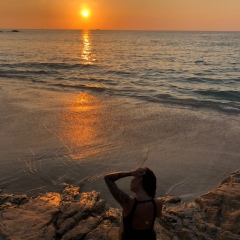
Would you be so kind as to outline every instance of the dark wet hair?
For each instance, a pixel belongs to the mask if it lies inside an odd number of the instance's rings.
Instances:
[[[156,186],[156,177],[152,170],[148,169],[150,168],[145,168],[143,169],[147,172],[146,173],[143,177],[142,182],[142,186],[144,190],[150,197],[155,198],[157,184]]]

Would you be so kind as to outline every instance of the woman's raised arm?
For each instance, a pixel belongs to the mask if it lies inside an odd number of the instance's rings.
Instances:
[[[122,178],[132,176],[131,172],[117,172],[115,173],[111,173],[104,176],[104,179],[108,187],[110,192],[118,203],[122,206],[123,205],[128,203],[130,199],[130,196],[119,188],[118,187],[115,182],[116,181]]]

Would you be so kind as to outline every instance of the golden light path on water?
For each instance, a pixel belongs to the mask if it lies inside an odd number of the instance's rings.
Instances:
[[[59,137],[67,150],[70,157],[74,160],[86,159],[104,150],[107,144],[108,140],[106,136],[106,122],[105,120],[107,112],[106,107],[103,100],[97,96],[84,91],[72,95],[68,95],[68,99],[69,98],[65,104],[66,110],[60,114],[61,123],[62,127],[62,131]],[[92,54],[91,49],[91,35],[90,31],[82,31],[80,38],[81,41],[79,57],[81,64],[87,65],[91,65],[95,60]],[[97,83],[90,83],[85,86],[92,88],[98,87]]]
[[[64,124],[63,128],[62,137],[64,144],[67,148],[69,152],[68,153],[72,159],[83,159],[90,156],[96,154],[99,150],[98,146],[102,135],[101,130],[101,114],[99,114],[100,109],[102,108],[100,100],[94,96],[85,92],[77,94],[66,106],[68,110],[61,116],[62,122]]]
[[[88,31],[83,31],[81,36],[82,40],[83,47],[82,48],[81,57],[83,61],[84,59],[84,64],[90,64],[96,59],[91,59],[91,41],[90,32]]]

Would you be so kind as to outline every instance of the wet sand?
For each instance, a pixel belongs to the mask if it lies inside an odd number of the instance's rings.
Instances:
[[[197,196],[217,186],[223,178],[240,167],[240,117],[236,115],[228,115],[218,112],[196,109],[180,109],[173,106],[164,106],[159,104],[143,102],[96,93],[71,91],[67,89],[42,89],[42,85],[28,84],[7,80],[1,80],[0,97],[1,114],[0,119],[0,187],[3,193],[10,193],[35,195],[41,192],[62,190],[64,183],[81,186],[84,191],[96,190],[101,192],[110,205],[118,207],[108,192],[102,176],[109,171],[119,171],[130,170],[142,166],[147,166],[155,171],[158,182],[157,196],[171,195],[179,195],[186,201],[192,200]],[[124,190],[128,192],[129,179],[124,179],[118,182]]]

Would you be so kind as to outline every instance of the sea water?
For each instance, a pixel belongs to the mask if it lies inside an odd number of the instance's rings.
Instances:
[[[236,113],[240,113],[240,55],[239,32],[181,32],[137,31],[39,31],[23,30],[19,33],[1,32],[0,37],[1,44],[0,51],[0,77],[3,78],[42,83],[43,88],[50,87],[97,91],[130,98],[136,98],[146,101],[175,104],[177,105],[209,108]]]
[[[0,189],[4,192],[35,194],[44,191],[61,189],[64,183],[78,185],[87,190],[98,190],[108,197],[102,177],[106,172],[113,171],[127,170],[141,166],[148,166],[155,170],[159,183],[157,195],[174,194],[191,199],[215,186],[228,173],[239,167],[240,159],[239,147],[240,143],[239,115],[240,111],[240,53],[239,32],[172,32],[150,31],[118,31],[40,30],[22,30],[16,33],[5,30],[0,35],[1,131]],[[122,187],[128,192],[128,182],[122,181]]]

